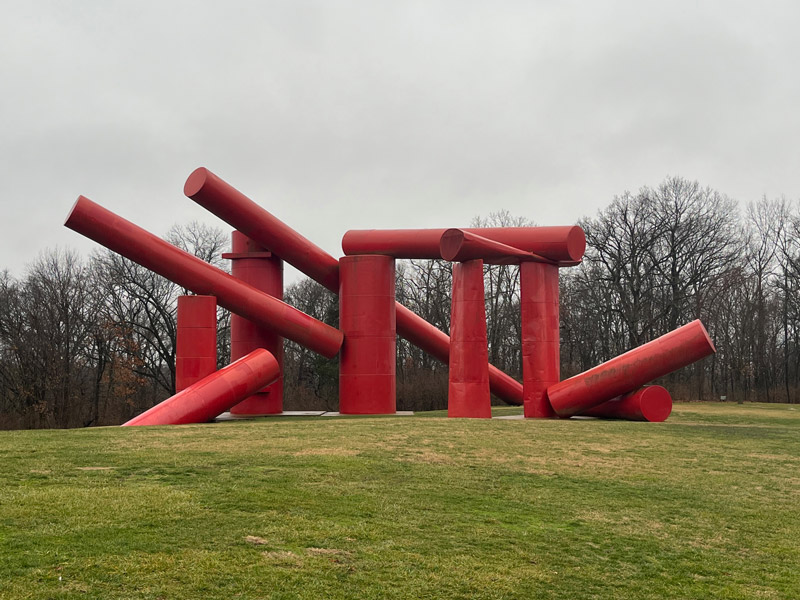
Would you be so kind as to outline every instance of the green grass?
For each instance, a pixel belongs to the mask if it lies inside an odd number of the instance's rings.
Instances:
[[[662,424],[601,421],[446,420],[438,413],[410,418],[287,418],[180,427],[0,432],[0,599],[99,598],[186,599],[325,598],[800,598],[800,407],[781,405],[683,404]]]

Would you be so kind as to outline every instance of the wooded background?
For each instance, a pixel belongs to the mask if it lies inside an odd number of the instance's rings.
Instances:
[[[581,372],[699,317],[716,343],[717,354],[664,379],[675,400],[798,402],[800,398],[800,203],[784,199],[762,199],[743,208],[720,192],[679,177],[670,177],[656,187],[619,195],[596,216],[577,221],[587,235],[587,251],[582,265],[560,270],[562,379]],[[188,291],[109,251],[101,249],[84,259],[71,250],[46,251],[18,277],[0,271],[0,428],[72,427],[119,424],[172,394],[175,382],[176,297]],[[490,362],[521,380],[520,321],[518,267],[489,265],[485,269],[487,325]],[[442,330],[449,332],[451,265],[443,261],[397,261],[397,300]],[[287,341],[285,371],[285,410],[337,408],[338,364]],[[398,337],[397,367],[398,410],[432,410],[446,407],[447,367]],[[174,226],[165,238],[214,265],[228,269],[221,255],[229,246],[229,232],[196,223]],[[338,298],[308,279],[287,287],[285,300],[305,312],[334,326],[338,325]],[[474,219],[470,226],[525,226],[534,222],[502,211]],[[220,367],[229,361],[229,314],[220,308],[218,343]]]

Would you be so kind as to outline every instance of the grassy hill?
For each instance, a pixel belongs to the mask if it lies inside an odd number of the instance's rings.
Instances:
[[[781,405],[679,404],[664,424],[600,421],[446,420],[438,412],[407,418],[282,418],[179,427],[0,432],[0,598],[252,599],[261,598],[800,598],[800,407]]]

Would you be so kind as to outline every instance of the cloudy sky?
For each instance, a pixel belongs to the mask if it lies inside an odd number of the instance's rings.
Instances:
[[[569,224],[604,207],[615,195],[677,175],[702,182],[744,203],[766,196],[800,198],[800,3],[773,1],[578,2],[539,0],[517,2],[423,1],[89,1],[0,0],[0,266],[18,274],[46,247],[74,247],[86,255],[96,245],[61,225],[77,195],[82,194],[161,236],[174,224],[198,220],[228,228],[182,195],[183,182],[194,168],[204,165],[337,257],[342,235],[349,228],[446,227],[467,225],[473,217],[504,209],[542,224]]]

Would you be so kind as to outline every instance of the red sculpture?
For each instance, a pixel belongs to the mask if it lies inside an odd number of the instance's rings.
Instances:
[[[640,386],[716,351],[700,321],[696,321],[574,377],[560,382],[559,347],[559,268],[579,264],[585,249],[585,236],[579,227],[537,227],[348,231],[341,241],[346,256],[338,261],[205,168],[192,172],[184,186],[185,194],[236,228],[231,253],[223,255],[233,261],[230,275],[164,241],[81,196],[64,224],[199,295],[179,299],[176,359],[176,394],[125,425],[173,424],[208,421],[229,408],[235,414],[272,414],[282,412],[282,362],[284,337],[330,358],[340,353],[340,412],[347,414],[390,414],[396,411],[396,333],[450,366],[448,416],[491,418],[491,392],[511,404],[524,404],[524,417],[543,418],[582,415],[659,422],[669,417],[672,399],[662,386]],[[483,264],[520,264],[520,300],[523,385],[488,363]],[[395,301],[395,258],[445,259],[454,262],[450,337]],[[340,296],[340,328],[336,329],[282,302],[284,260]],[[232,364],[216,372],[216,302],[232,311]]]

